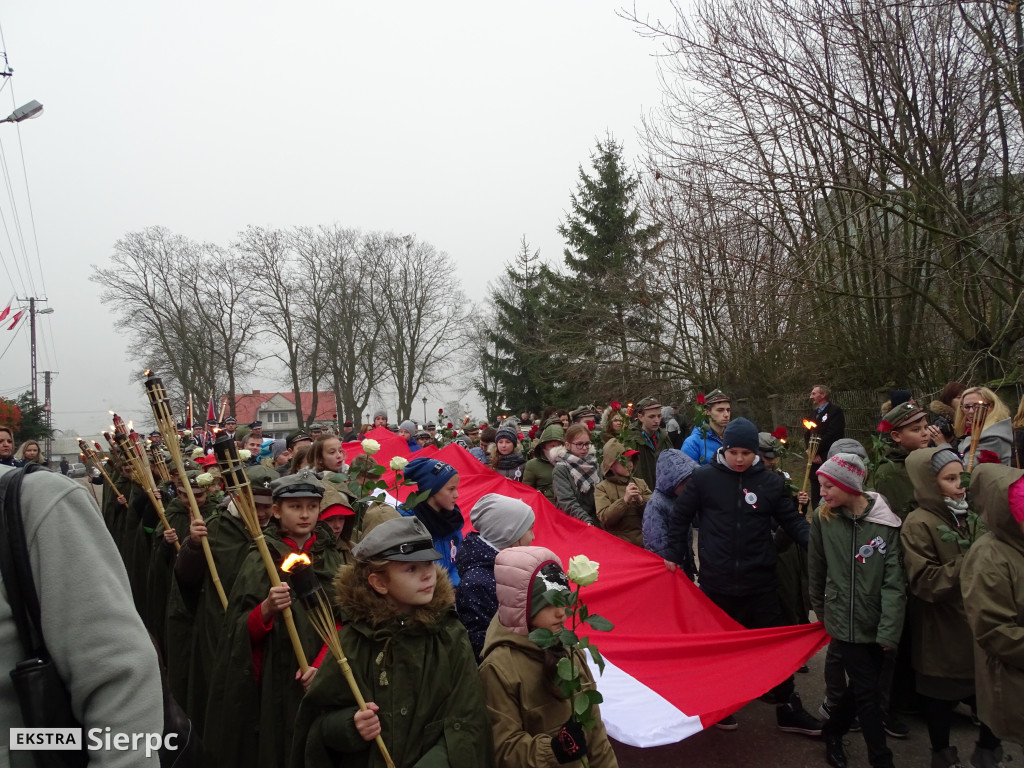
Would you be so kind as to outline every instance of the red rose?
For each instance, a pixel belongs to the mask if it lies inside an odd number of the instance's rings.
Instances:
[[[613,401],[609,404],[611,409],[616,411],[621,409],[621,404],[617,401]]]
[[[882,420],[877,427],[877,431],[881,433],[891,432],[894,429],[892,424],[886,420]]]
[[[338,418],[338,414],[336,413],[334,413],[333,416],[334,419],[336,419]]]
[[[704,405],[706,401],[705,395],[701,393],[699,393],[696,398],[697,402],[697,404],[702,405]]]
[[[595,429],[596,425],[594,421],[589,419],[586,423],[586,424],[589,430],[592,431]]]
[[[439,415],[444,413],[443,408],[439,408],[438,413]]]
[[[777,427],[772,433],[772,437],[780,440],[784,440],[788,438],[788,430],[784,427]]]
[[[998,454],[990,450],[980,450],[977,455],[977,464],[1001,464]]]
[[[451,429],[453,427],[453,423],[452,422],[448,422],[447,424],[447,428]]]

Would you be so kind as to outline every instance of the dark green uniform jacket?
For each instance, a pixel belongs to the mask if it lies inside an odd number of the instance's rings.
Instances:
[[[658,457],[663,450],[674,448],[666,430],[661,427],[654,436],[648,436],[642,430],[638,422],[634,422],[628,429],[625,442],[626,448],[639,451],[638,455],[634,457],[634,474],[645,481],[649,488],[656,488],[656,467]]]
[[[961,530],[953,513],[947,508],[936,482],[936,474],[931,467],[931,458],[938,448],[915,450],[907,460],[906,466],[915,488],[918,505],[906,518],[901,533],[909,591],[908,612],[912,635],[912,664],[917,673],[933,677],[969,680],[974,678],[974,643],[965,615],[960,582],[961,569],[966,551],[955,541],[943,541],[939,526],[946,526],[966,538],[966,519]]]
[[[342,645],[365,700],[378,705],[383,740],[397,768],[487,768],[494,764],[491,730],[476,669],[476,661],[465,629],[459,621],[453,608],[454,590],[440,567],[432,602],[407,614],[364,583],[356,583],[354,568],[345,567],[337,578],[337,599],[343,615]],[[292,747],[291,768],[373,768],[386,765],[375,742],[364,741],[354,727],[355,700],[335,660],[326,658],[300,708]]]
[[[898,646],[904,621],[906,597],[906,583],[901,559],[900,534],[901,521],[878,494],[868,492],[869,505],[864,514],[856,519],[844,506],[833,510],[829,516],[821,517],[826,505],[822,504],[812,515],[808,551],[811,606],[833,638],[847,642],[865,644],[877,643],[893,649]]]
[[[543,448],[546,443],[553,441],[564,442],[564,430],[560,425],[551,424],[543,430],[533,450],[533,458],[526,462],[523,472],[522,482],[538,490],[553,504],[557,504],[552,481],[553,464],[545,458]]]
[[[248,627],[249,614],[269,594],[270,582],[260,554],[254,544],[241,567],[230,594],[224,631],[212,668],[203,742],[211,764],[225,768],[279,768],[287,763],[296,713],[303,694],[300,682],[295,679],[299,668],[282,615],[275,616],[272,628],[262,642],[262,667],[258,682],[254,671],[253,650]],[[333,535],[326,523],[319,523],[315,529],[316,540],[308,554],[322,586],[328,590],[341,563]],[[307,661],[313,663],[322,648],[322,641],[310,624],[306,610],[300,601],[292,600],[291,610]],[[279,565],[293,550],[282,539],[277,526],[272,523],[264,534],[272,556]]]
[[[175,560],[177,552],[173,544],[167,542],[163,535],[165,529],[162,522],[157,524],[151,537],[152,545],[149,561],[149,571],[146,596],[147,614],[144,618],[148,629],[154,635],[165,658],[167,652],[165,628],[168,604]],[[181,499],[176,498],[166,504],[164,512],[168,522],[177,534],[179,544],[183,544],[188,536],[190,521],[190,512]],[[205,516],[213,512],[214,508],[210,503],[200,512]]]
[[[1008,499],[1009,486],[1024,477],[1024,471],[1000,465],[982,464],[973,471],[969,492],[973,504],[990,531],[970,548],[960,574],[967,618],[977,643],[975,672],[979,718],[1000,738],[1024,744],[1024,592],[1024,532],[1011,515]]]
[[[204,726],[210,673],[225,625],[225,613],[210,575],[202,546],[189,541],[184,544],[175,566],[176,580],[183,599],[179,603],[182,610],[176,615],[176,634],[183,646],[180,656],[185,672],[186,710],[200,730]],[[205,518],[210,546],[219,578],[226,595],[230,595],[239,571],[249,552],[252,540],[243,522],[229,507],[220,509]]]
[[[903,521],[915,506],[914,486],[907,472],[905,464],[909,452],[895,444],[885,442],[884,458],[876,470],[873,482],[874,490],[883,495],[891,508]]]

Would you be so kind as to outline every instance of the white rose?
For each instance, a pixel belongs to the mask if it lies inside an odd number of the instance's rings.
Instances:
[[[585,555],[578,555],[570,558],[567,576],[570,581],[582,587],[590,585],[594,583],[598,580],[598,575],[599,563],[591,560]]]
[[[396,471],[402,471],[406,466],[409,462],[409,460],[400,456],[396,456],[391,459],[390,464],[391,470]]]
[[[203,449],[199,447],[193,449],[191,456],[192,459],[201,458],[204,454]]]
[[[251,457],[251,451],[244,449],[238,451],[238,455],[240,460],[244,462],[244,461],[248,461]]]
[[[213,482],[214,478],[212,474],[207,472],[199,474],[196,478],[196,483],[201,487],[206,487],[210,486]]]
[[[361,444],[364,454],[371,456],[379,452],[381,446],[379,442],[373,439],[364,439]]]

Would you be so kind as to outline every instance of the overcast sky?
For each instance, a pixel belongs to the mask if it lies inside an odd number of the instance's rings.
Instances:
[[[137,2],[45,2],[10,0],[0,12],[5,48],[13,76],[0,85],[0,113],[35,99],[45,104],[45,114],[19,125],[0,125],[0,139],[18,213],[6,192],[0,192],[3,300],[30,292],[47,297],[55,314],[37,319],[41,400],[44,369],[59,371],[52,389],[54,426],[72,434],[92,432],[109,424],[108,407],[135,418],[145,416],[142,386],[129,380],[133,366],[90,277],[92,264],[107,265],[115,241],[128,232],[159,224],[191,238],[226,244],[248,224],[276,227],[328,224],[415,234],[450,254],[473,301],[486,301],[485,286],[515,254],[523,234],[547,261],[559,260],[564,245],[555,230],[596,141],[610,131],[635,159],[641,118],[658,105],[657,45],[615,14],[621,3],[598,0],[502,3],[396,2]],[[27,323],[0,360],[0,394],[10,397],[30,387]],[[638,14],[670,19],[670,0],[637,0]],[[24,191],[23,150],[38,239],[38,258]],[[285,389],[272,369],[250,385],[265,390]],[[30,283],[15,223],[19,221],[33,275]],[[0,351],[10,342],[9,320],[0,325]],[[253,275],[256,301],[260,276]]]

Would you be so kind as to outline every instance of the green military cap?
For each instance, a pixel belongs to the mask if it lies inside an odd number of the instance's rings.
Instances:
[[[634,409],[634,415],[638,416],[643,413],[643,412],[652,408],[656,408],[660,409],[662,407],[658,399],[653,396],[649,396],[640,400],[636,405]]]
[[[255,500],[259,503],[270,503],[266,500],[273,496],[272,484],[276,480],[280,479],[280,475],[276,472],[261,464],[254,465],[245,467],[245,473],[249,481],[251,488],[254,497],[262,497]]]
[[[288,449],[293,449],[298,443],[306,441],[312,442],[312,437],[302,429],[296,430],[289,434],[286,439],[286,444]]]
[[[597,410],[592,406],[582,405],[569,412],[570,419],[573,421],[584,418],[587,416],[597,416]]]
[[[778,440],[768,432],[758,432],[758,452],[767,458],[774,458],[778,455],[779,445]]]
[[[300,470],[294,474],[278,478],[271,483],[272,495],[274,500],[293,498],[322,498],[324,491],[324,486],[311,469],[307,467]]]
[[[441,559],[441,554],[435,549],[429,532],[417,518],[404,516],[387,520],[374,527],[351,552],[356,558],[364,561],[376,559],[413,562],[422,561],[433,561]]]
[[[706,395],[704,403],[705,406],[710,406],[717,403],[724,402],[731,402],[731,398],[720,389],[716,388]]]
[[[900,429],[914,423],[919,420],[927,417],[926,412],[919,406],[910,402],[904,402],[887,412],[884,417],[883,421],[879,424],[878,431],[883,432],[887,432]]]
[[[194,489],[207,490],[212,483],[213,477],[209,473],[202,469],[193,469],[186,472],[186,477],[189,481],[189,485]],[[202,481],[199,479],[206,474]]]

